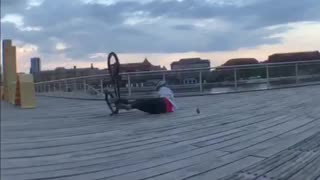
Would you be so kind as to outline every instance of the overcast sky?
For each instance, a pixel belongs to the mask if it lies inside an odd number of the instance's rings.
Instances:
[[[121,63],[127,62],[142,61],[146,56],[152,63],[169,66],[170,62],[181,58],[192,57],[210,58],[212,65],[219,65],[228,59],[238,57],[254,57],[260,60],[265,60],[271,53],[312,50],[320,50],[320,0],[315,0],[1,0],[1,39],[14,39],[14,43],[18,48],[19,71],[28,71],[30,64],[30,56],[41,56],[43,69],[51,69],[58,66],[71,67],[75,64],[79,67],[89,67],[90,63],[103,69],[107,65],[105,54],[111,51],[119,52]]]

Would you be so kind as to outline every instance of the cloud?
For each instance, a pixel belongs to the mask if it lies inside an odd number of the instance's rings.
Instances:
[[[1,0],[1,17],[4,17],[6,14],[15,13],[21,12],[27,9],[29,9],[33,7],[41,5],[44,0]]]
[[[37,0],[28,1],[18,0],[2,0],[3,17],[9,17],[13,15],[20,17],[19,21],[1,21],[2,37],[15,39],[25,43],[37,46],[40,54],[48,56],[55,54],[73,59],[89,59],[94,54],[115,51],[121,53],[178,53],[194,51],[202,52],[219,51],[230,51],[242,48],[249,48],[264,45],[270,45],[279,43],[283,41],[282,36],[276,36],[286,32],[294,27],[287,25],[294,22],[313,21],[319,21],[320,15],[320,2],[316,0],[295,1],[287,0],[278,1],[274,0],[202,0],[185,0],[181,1],[175,0],[94,0],[45,0],[41,1]]]
[[[173,28],[177,30],[195,30],[196,27],[194,25],[188,24],[182,24],[178,25],[174,25]]]
[[[149,10],[152,15],[157,16],[162,16],[180,18],[187,18],[202,19],[216,17],[221,17],[235,22],[240,21],[249,25],[266,26],[291,22],[311,20],[319,20],[320,16],[319,10],[320,6],[320,2],[317,0],[294,1],[290,0],[260,0],[242,1],[238,0],[228,1],[208,1],[187,0],[183,1],[154,1],[144,6],[144,8]],[[251,2],[249,3],[242,3],[244,2]],[[224,2],[230,2],[228,3],[222,3]]]

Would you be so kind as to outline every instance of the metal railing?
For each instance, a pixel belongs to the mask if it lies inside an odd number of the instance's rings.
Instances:
[[[207,94],[240,91],[276,88],[287,86],[300,85],[314,83],[320,83],[320,60],[314,60],[312,61],[304,61],[281,63],[263,63],[251,65],[225,66],[206,68],[186,69],[163,71],[153,71],[121,73],[122,78],[121,93],[126,96],[147,96],[153,93],[155,83],[160,80],[166,80],[171,88],[179,95]],[[104,90],[112,87],[109,74],[101,74],[97,75],[69,78],[35,83],[35,89],[38,94],[42,94],[58,96],[63,96],[72,94],[82,96],[101,96]]]

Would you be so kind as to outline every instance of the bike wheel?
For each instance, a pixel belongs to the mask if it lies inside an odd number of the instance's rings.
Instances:
[[[110,54],[109,52],[108,59],[108,67],[109,73],[111,77],[111,80],[114,81],[118,78],[116,77],[119,76],[120,70],[120,65],[118,57],[116,53],[112,52]]]
[[[108,68],[110,75],[111,81],[113,85],[113,89],[114,91],[113,93],[106,91],[105,94],[105,99],[108,105],[111,112],[112,112],[111,115],[118,114],[119,110],[116,104],[117,103],[112,103],[111,104],[110,99],[116,97],[119,99],[120,99],[120,86],[121,76],[119,75],[120,71],[120,63],[117,55],[113,52],[110,52],[108,56]]]

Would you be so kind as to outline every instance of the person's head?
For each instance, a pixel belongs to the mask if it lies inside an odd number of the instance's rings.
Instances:
[[[158,90],[162,87],[166,86],[167,85],[166,81],[162,80],[158,82],[156,86],[156,90]]]

